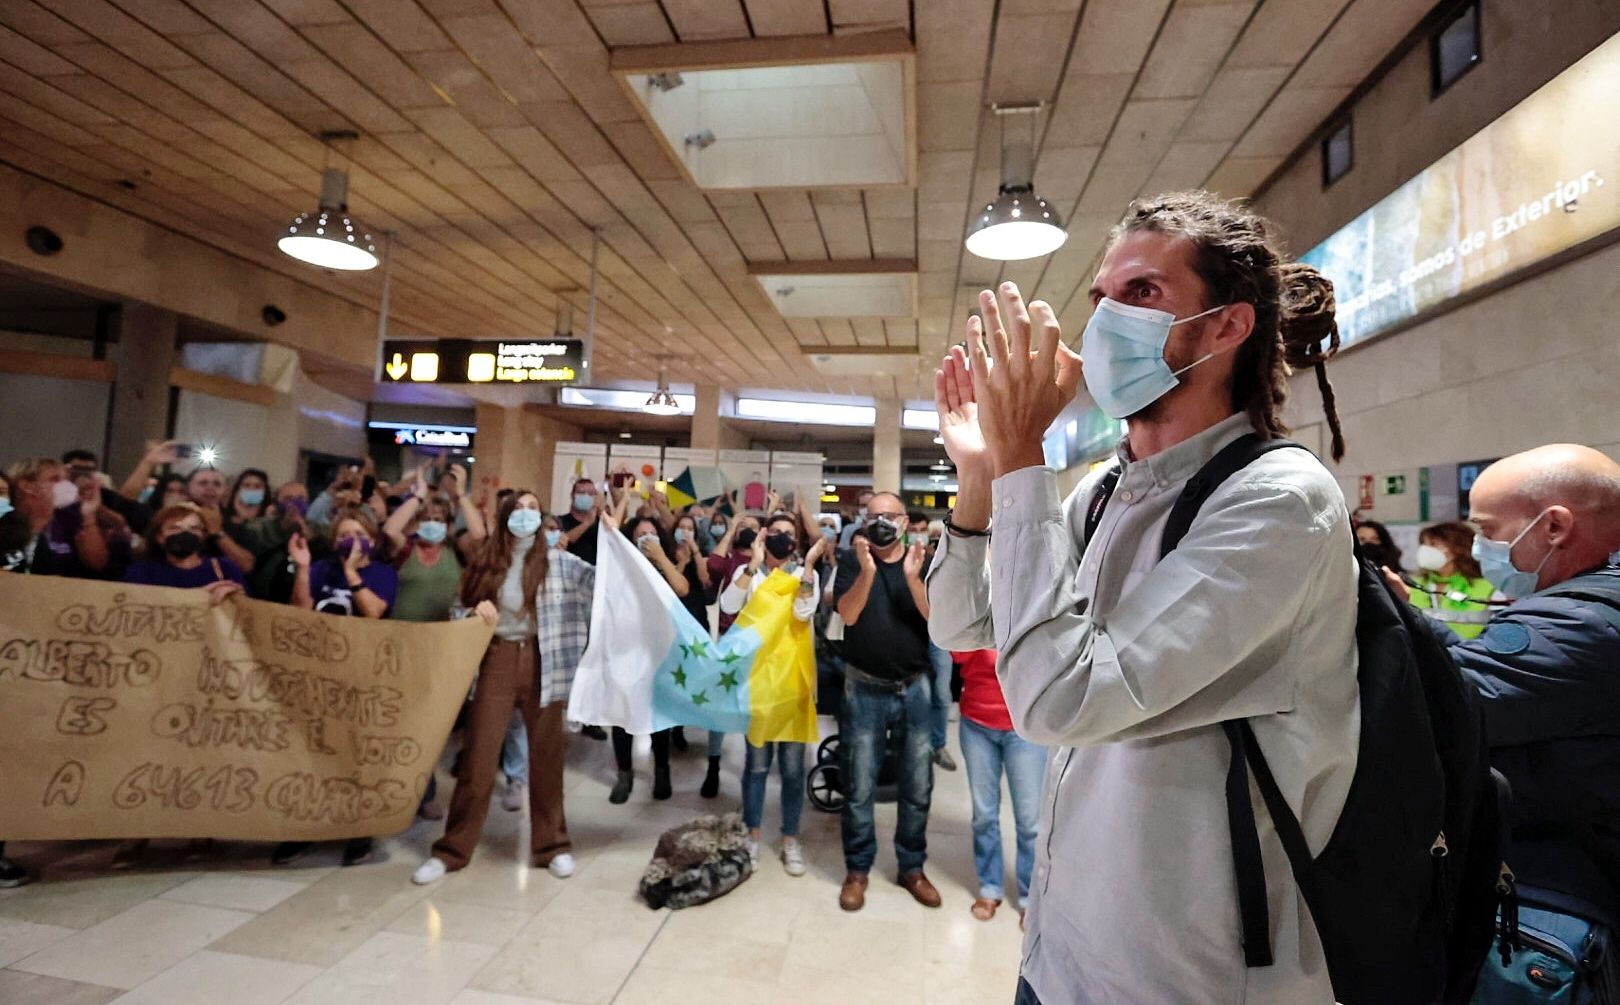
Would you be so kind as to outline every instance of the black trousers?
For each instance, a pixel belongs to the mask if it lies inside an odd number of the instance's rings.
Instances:
[[[612,730],[612,743],[617,767],[620,772],[631,770],[633,742],[631,734],[616,725]],[[656,768],[667,769],[669,765],[671,744],[670,730],[666,729],[651,734],[652,750]]]

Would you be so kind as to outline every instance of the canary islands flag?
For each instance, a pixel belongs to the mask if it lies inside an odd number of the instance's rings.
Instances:
[[[580,723],[618,726],[639,735],[678,725],[745,734],[754,745],[778,741],[814,742],[818,739],[814,698],[815,664],[811,627],[794,617],[792,607],[801,585],[798,578],[778,569],[760,585],[731,628],[717,641],[689,614],[665,579],[622,534],[602,532],[599,543],[589,642],[574,679],[567,718]]]

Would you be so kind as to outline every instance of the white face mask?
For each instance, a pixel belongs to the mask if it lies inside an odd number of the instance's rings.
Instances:
[[[1419,568],[1426,571],[1437,572],[1445,567],[1450,561],[1449,555],[1442,550],[1431,545],[1424,544],[1419,546],[1418,555],[1418,562]]]

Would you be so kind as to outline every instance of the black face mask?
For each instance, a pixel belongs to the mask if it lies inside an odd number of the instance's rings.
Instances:
[[[785,559],[792,555],[795,549],[795,542],[792,535],[782,532],[772,532],[766,536],[765,547],[767,552],[773,557],[779,560]]]
[[[878,548],[886,548],[898,540],[900,532],[897,526],[888,519],[880,517],[867,523],[865,527],[865,533],[870,542]]]
[[[737,546],[742,549],[750,549],[753,545],[757,536],[757,531],[748,528],[744,528],[736,533],[734,537],[734,541]]]
[[[172,534],[166,538],[163,544],[164,551],[170,556],[183,559],[194,555],[200,550],[202,543],[201,537],[195,533],[188,531],[183,531]]]

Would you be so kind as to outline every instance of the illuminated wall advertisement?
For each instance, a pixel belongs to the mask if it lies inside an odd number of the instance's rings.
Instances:
[[[1362,340],[1418,313],[1620,226],[1620,89],[1620,37],[1616,35],[1302,257],[1335,282],[1340,329],[1346,345]]]

